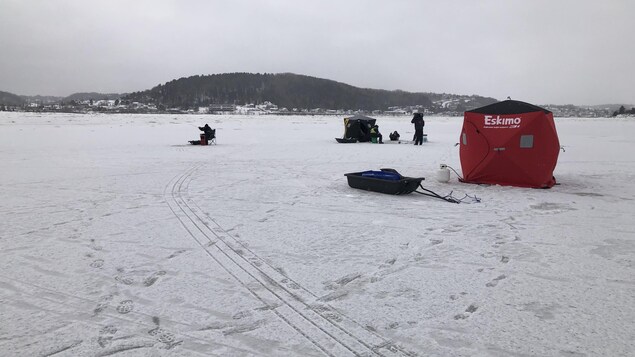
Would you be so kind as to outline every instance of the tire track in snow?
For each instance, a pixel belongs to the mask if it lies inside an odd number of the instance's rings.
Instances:
[[[371,342],[379,355],[383,355],[410,356],[415,356],[416,353],[408,351],[386,339],[377,333],[363,326],[358,322],[342,313],[327,303],[329,295],[320,297],[288,276],[280,269],[273,266],[266,260],[259,256],[225,229],[213,218],[208,214],[194,201],[188,195],[190,182],[194,179],[190,175],[181,194],[185,199],[185,203],[202,223],[220,240],[229,247],[248,263],[251,264],[270,280],[282,287],[295,297],[304,303],[306,309],[311,309],[347,333],[363,338],[367,345]],[[206,221],[212,222],[215,227],[210,227]],[[381,349],[385,349],[390,352],[382,352]]]
[[[165,188],[164,195],[170,209],[188,233],[210,257],[245,288],[283,321],[325,354],[331,356],[395,356],[412,355],[373,332],[341,314],[326,304],[315,304],[316,296],[274,268],[230,235],[212,219],[216,226],[211,228],[201,216],[205,215],[194,205],[186,194],[188,185],[194,172],[203,165],[199,165],[188,170],[172,179]]]

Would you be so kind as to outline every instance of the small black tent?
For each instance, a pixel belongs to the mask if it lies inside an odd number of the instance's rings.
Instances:
[[[343,139],[355,139],[360,142],[367,142],[371,140],[370,129],[375,125],[376,119],[361,115],[356,115],[344,119],[345,131]]]

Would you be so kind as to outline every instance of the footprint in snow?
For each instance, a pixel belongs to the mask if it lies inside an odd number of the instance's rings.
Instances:
[[[505,275],[501,275],[499,276],[486,284],[487,287],[494,287],[498,285],[499,281],[505,279],[506,277]]]
[[[164,344],[163,348],[168,349],[168,350],[182,344],[184,342],[181,340],[176,340],[175,334],[161,328],[157,326],[157,327],[153,329],[148,331],[148,334],[153,337],[158,341]]]
[[[94,316],[96,316],[103,311],[109,306],[109,302],[113,299],[114,296],[112,294],[108,294],[108,295],[103,296],[100,298],[98,303],[95,309],[93,310]]]
[[[97,259],[90,263],[90,266],[93,268],[102,268],[104,264],[104,260],[102,259]]]
[[[467,295],[467,293],[466,292],[462,292],[458,295],[456,294],[452,294],[449,296],[450,300],[454,301],[458,300],[463,296]]]
[[[127,276],[122,276],[118,275],[113,278],[117,281],[126,285],[131,285],[135,282],[133,277]]]
[[[185,252],[187,251],[184,249],[182,250],[180,250],[176,251],[167,257],[167,259],[171,259],[176,257]]]
[[[477,311],[478,307],[478,306],[477,306],[473,304],[469,305],[463,313],[455,315],[454,318],[456,320],[461,320],[469,318],[473,313]]]
[[[443,243],[443,239],[430,239],[431,246],[432,245],[437,245]]]
[[[97,339],[97,341],[100,346],[100,347],[104,348],[110,345],[113,339],[113,338],[117,331],[117,328],[113,325],[106,325],[100,330],[99,335]]]
[[[165,275],[167,273],[164,271],[157,271],[150,276],[144,279],[143,284],[144,286],[149,287],[153,285],[158,279],[161,276]]]
[[[134,304],[132,300],[124,300],[120,302],[116,309],[118,313],[122,314],[126,314],[132,311],[134,307]]]

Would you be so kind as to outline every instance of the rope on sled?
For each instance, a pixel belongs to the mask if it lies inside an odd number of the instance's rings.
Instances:
[[[460,203],[477,203],[481,202],[481,199],[475,196],[471,196],[466,194],[463,198],[457,198],[452,195],[453,191],[451,191],[447,196],[442,196],[432,191],[425,188],[419,183],[419,188],[426,192],[414,191],[414,192],[431,197],[436,198],[443,200],[447,202],[459,204]]]

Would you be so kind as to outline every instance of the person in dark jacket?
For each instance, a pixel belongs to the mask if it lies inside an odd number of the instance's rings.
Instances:
[[[393,141],[398,141],[400,136],[400,134],[396,131],[395,131],[389,134],[389,136],[390,140]]]
[[[415,126],[414,145],[422,145],[423,139],[423,130],[425,123],[424,119],[423,118],[423,113],[415,113],[413,118],[411,121],[414,125]]]
[[[204,127],[197,127],[206,134],[205,135],[205,136],[208,141],[211,140],[214,135],[213,129],[207,124],[206,123]]]
[[[374,125],[371,129],[370,132],[371,138],[377,138],[379,144],[383,144],[382,138],[382,134],[379,132],[379,128],[378,125]]]

